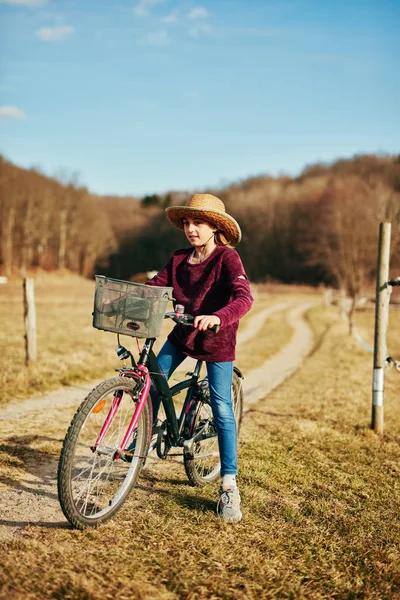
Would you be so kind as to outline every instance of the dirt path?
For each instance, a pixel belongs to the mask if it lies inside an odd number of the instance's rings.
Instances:
[[[68,527],[58,503],[56,484],[57,461],[59,456],[54,454],[54,443],[59,449],[74,411],[96,382],[91,382],[87,384],[59,389],[44,396],[31,398],[20,402],[12,403],[2,410],[0,422],[6,453],[14,457],[16,466],[22,462],[25,474],[23,480],[13,474],[13,463],[6,465],[5,471],[8,475],[0,479],[0,540],[10,540],[28,525],[36,525],[42,527]],[[263,398],[288,377],[300,366],[311,349],[313,340],[311,331],[304,319],[304,314],[312,303],[282,303],[257,313],[249,319],[245,330],[240,332],[237,344],[243,344],[259,333],[268,318],[273,314],[291,308],[289,312],[289,321],[294,331],[291,341],[274,357],[247,375],[244,381],[246,403],[251,404]]]
[[[243,384],[246,402],[247,405],[255,403],[263,398],[290,376],[299,368],[306,357],[312,349],[313,341],[313,335],[311,329],[303,318],[304,314],[312,305],[311,303],[305,303],[294,306],[289,312],[289,323],[293,327],[294,333],[289,343],[277,354],[273,358],[268,360],[260,367],[250,372],[245,378]],[[265,315],[265,319],[272,314],[272,308],[270,312]]]

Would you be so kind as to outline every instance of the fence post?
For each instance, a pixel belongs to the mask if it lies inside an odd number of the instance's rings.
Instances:
[[[26,361],[27,366],[31,361],[35,361],[37,357],[36,319],[36,314],[34,294],[34,280],[30,278],[25,278],[23,283],[24,297],[24,311],[25,333]]]
[[[391,229],[391,223],[380,223],[379,232],[378,257],[377,271],[376,290],[375,324],[374,347],[373,388],[371,428],[378,434],[382,434],[384,426],[384,370],[387,356],[386,337],[388,322],[390,294],[391,290],[388,282],[389,276],[390,245]]]

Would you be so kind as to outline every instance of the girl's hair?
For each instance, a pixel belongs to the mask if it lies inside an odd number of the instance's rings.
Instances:
[[[214,237],[215,237],[215,241],[217,245],[222,246],[232,247],[227,240],[224,234],[221,230],[217,230],[217,231]]]
[[[216,229],[216,233],[214,234],[215,244],[221,246],[225,246],[231,248],[233,247],[228,241],[223,232],[221,229],[219,229],[217,224],[212,222],[207,219],[201,219],[204,221],[208,223],[211,227]],[[184,228],[184,224],[185,218],[184,216],[182,219],[182,229]]]

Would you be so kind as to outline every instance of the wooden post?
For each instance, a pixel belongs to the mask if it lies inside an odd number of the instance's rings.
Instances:
[[[24,310],[25,332],[26,360],[26,366],[32,361],[36,361],[37,356],[36,319],[36,314],[34,294],[34,280],[30,278],[25,278],[23,286],[24,292]]]
[[[391,223],[381,223],[379,230],[378,261],[377,268],[375,322],[374,351],[373,386],[372,411],[371,427],[377,434],[382,434],[384,426],[384,372],[387,355],[386,336],[388,321],[390,295],[391,289],[388,282],[389,276],[390,245],[391,229]]]

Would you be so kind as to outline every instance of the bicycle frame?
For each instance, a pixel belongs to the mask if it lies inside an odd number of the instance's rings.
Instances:
[[[142,382],[141,372],[144,376],[144,384],[132,418],[121,444],[120,450],[124,450],[128,443],[136,426],[146,401],[150,387],[150,379],[146,368],[142,365],[138,365],[139,377],[137,372],[132,370],[126,371],[121,375],[124,376],[137,379]],[[122,397],[122,392],[114,395],[114,399],[111,407],[102,427],[99,435],[91,451],[95,451],[101,443],[108,430],[111,423],[119,407]]]
[[[146,339],[138,364],[145,364],[149,371],[149,376],[153,382],[160,397],[163,405],[167,421],[167,429],[169,438],[172,445],[183,445],[182,436],[185,418],[190,409],[193,393],[196,389],[200,374],[203,362],[197,360],[195,368],[190,378],[178,383],[170,388],[164,374],[161,369],[152,348],[156,339]],[[179,418],[177,418],[173,397],[185,389],[189,389],[188,390]]]
[[[190,378],[178,383],[170,388],[153,351],[153,347],[156,338],[146,338],[138,363],[135,367],[121,370],[121,376],[136,379],[142,382],[143,386],[132,418],[115,458],[119,458],[119,451],[123,453],[131,440],[133,432],[136,427],[150,391],[151,382],[153,382],[162,402],[167,420],[167,430],[170,442],[174,446],[183,446],[182,434],[186,415],[190,409],[193,393],[196,388],[203,362],[198,360]],[[101,429],[99,436],[92,448],[94,452],[101,443],[118,409],[121,399],[121,395],[116,393],[113,403]],[[173,397],[185,389],[189,389],[179,417],[177,418]]]

